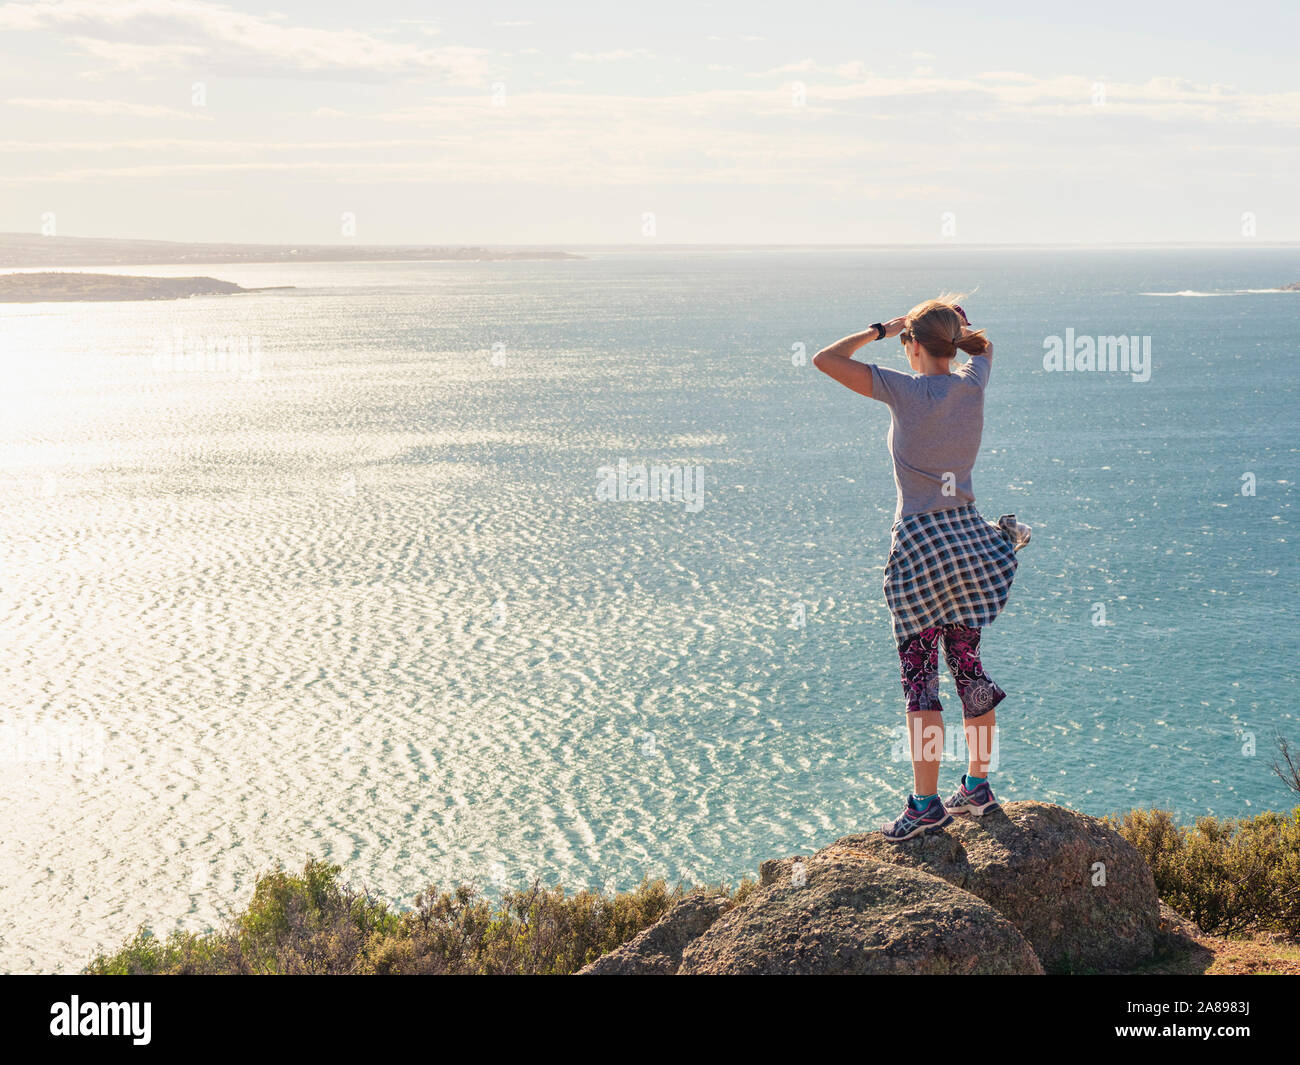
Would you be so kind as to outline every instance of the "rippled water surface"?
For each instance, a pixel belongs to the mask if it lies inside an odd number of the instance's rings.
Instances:
[[[975,491],[986,517],[1013,511],[1035,526],[1008,609],[985,636],[985,666],[1007,691],[997,774],[1002,797],[1061,800],[1095,814],[1155,803],[1192,815],[1247,815],[1289,800],[1267,765],[1277,728],[1300,740],[1294,691],[1297,294],[1254,291],[1300,280],[1300,255],[1287,250],[1011,252],[940,248],[933,251],[601,254],[576,262],[251,265],[137,269],[296,289],[182,302],[4,306],[0,612],[5,798],[0,826],[0,969],[73,969],[138,926],[203,928],[245,901],[256,871],[321,855],[399,903],[429,883],[474,882],[491,894],[535,877],[572,886],[628,887],[647,873],[687,881],[738,879],[767,857],[801,852],[893,815],[910,778],[899,751],[902,694],[880,584],[894,502],[883,407],[837,387],[798,357],[946,288],[980,288],[966,307],[997,343]],[[1043,371],[1044,338],[1066,332],[1151,336],[1152,378]],[[704,505],[597,499],[600,469],[625,461],[702,470]],[[200,365],[168,353],[230,337],[245,354]],[[903,369],[894,342],[863,355]]]

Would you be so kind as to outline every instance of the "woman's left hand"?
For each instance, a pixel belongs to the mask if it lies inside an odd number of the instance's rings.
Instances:
[[[905,316],[899,316],[887,322],[883,323],[885,329],[884,338],[896,337],[903,330],[905,323]]]

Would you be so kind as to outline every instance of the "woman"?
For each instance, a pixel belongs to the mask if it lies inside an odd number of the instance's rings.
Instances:
[[[1007,695],[983,671],[979,653],[980,632],[1004,607],[1017,566],[1016,551],[1029,541],[1030,530],[1007,514],[991,525],[977,511],[970,477],[982,435],[984,394],[990,376],[993,348],[983,332],[972,330],[956,296],[945,296],[917,305],[908,314],[844,338],[816,353],[813,365],[853,391],[887,404],[892,417],[888,439],[897,489],[897,505],[884,586],[901,662],[915,784],[902,815],[881,830],[887,839],[897,842],[943,828],[957,812],[979,815],[997,806],[988,778],[996,724],[995,708]],[[945,802],[938,798],[938,775],[943,746],[943,727],[938,690],[938,651],[942,647],[962,704],[969,763],[956,792]],[[899,335],[913,375],[852,359],[852,355],[866,343]],[[954,370],[958,349],[972,357]]]

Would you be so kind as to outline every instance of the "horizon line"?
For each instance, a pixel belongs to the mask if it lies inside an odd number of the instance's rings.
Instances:
[[[690,242],[627,241],[617,242],[573,242],[551,241],[538,243],[454,241],[430,241],[395,243],[272,241],[230,241],[195,239],[180,240],[150,237],[101,237],[0,230],[0,241],[11,238],[34,239],[41,241],[74,241],[221,247],[226,248],[263,248],[392,249],[397,250],[430,248],[563,250],[569,248],[639,250],[778,250],[815,249],[839,250],[921,248],[1011,249],[1015,248],[1066,249],[1141,248],[1172,247],[1195,248],[1300,247],[1300,240],[1259,240],[1255,238],[1216,241],[1200,240],[1005,242],[942,240],[932,241],[830,242],[809,241],[763,242],[712,241]]]

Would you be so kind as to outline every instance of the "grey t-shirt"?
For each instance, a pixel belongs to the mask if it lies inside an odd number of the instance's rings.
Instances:
[[[982,436],[984,395],[991,369],[991,358],[976,355],[947,375],[914,375],[872,364],[873,396],[890,407],[891,423],[888,439],[898,494],[895,520],[913,514],[951,509],[975,501],[971,478]]]

